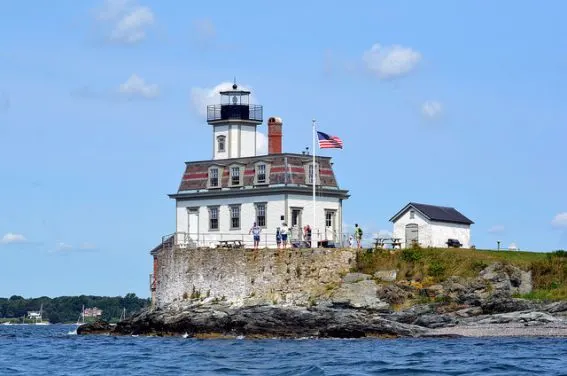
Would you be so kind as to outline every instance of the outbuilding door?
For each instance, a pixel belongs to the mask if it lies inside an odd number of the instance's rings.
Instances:
[[[414,243],[418,243],[419,241],[418,225],[416,224],[407,224],[405,230],[405,247],[411,247]]]

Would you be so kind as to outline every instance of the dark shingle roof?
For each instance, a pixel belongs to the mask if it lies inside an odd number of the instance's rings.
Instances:
[[[430,220],[435,221],[455,223],[466,224],[474,224],[474,222],[462,214],[454,208],[450,207],[445,207],[411,202],[390,219],[390,221],[394,221],[403,214],[411,207],[412,207],[418,211]]]

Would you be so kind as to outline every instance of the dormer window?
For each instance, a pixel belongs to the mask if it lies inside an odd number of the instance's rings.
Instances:
[[[313,183],[313,170],[314,166],[311,162],[310,164],[308,164],[305,173],[306,171],[306,183],[312,185]],[[315,177],[316,181],[315,184],[320,184],[319,173],[318,168],[318,164],[315,164]]]
[[[266,183],[266,165],[264,164],[258,164],[256,167],[256,181],[258,184],[262,184]]]
[[[209,187],[213,188],[214,187],[219,187],[219,168],[215,167],[213,167],[209,169]]]
[[[240,185],[241,183],[241,171],[240,167],[236,166],[235,167],[231,167],[230,171],[231,173],[231,185],[236,186]]]
[[[217,137],[217,152],[225,152],[226,140],[226,136],[222,135],[218,136]]]

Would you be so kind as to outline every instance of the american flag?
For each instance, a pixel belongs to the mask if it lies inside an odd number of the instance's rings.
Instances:
[[[317,131],[318,139],[320,148],[338,148],[342,149],[343,147],[343,142],[340,138],[335,136],[331,136],[323,132],[321,132]]]

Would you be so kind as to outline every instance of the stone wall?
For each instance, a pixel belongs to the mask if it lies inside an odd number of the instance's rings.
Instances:
[[[158,264],[156,279],[155,307],[163,307],[168,304],[197,297],[223,299],[237,304],[245,299],[269,303],[308,305],[310,300],[321,295],[339,285],[342,277],[356,264],[356,255],[354,250],[325,249],[246,250],[222,250],[200,249],[192,250],[175,248],[162,250],[157,254]]]

